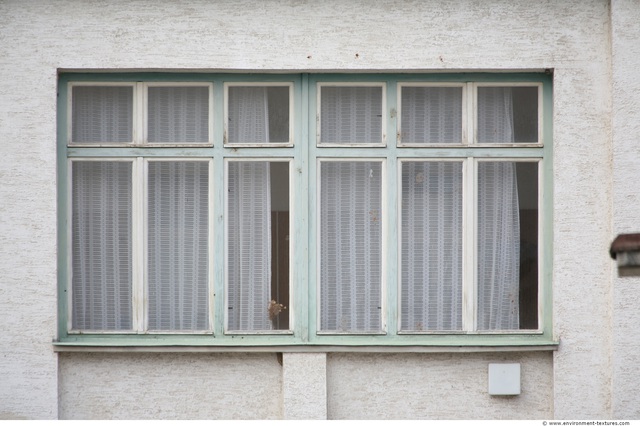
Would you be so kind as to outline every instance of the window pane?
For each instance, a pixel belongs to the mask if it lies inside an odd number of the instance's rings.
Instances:
[[[229,86],[228,91],[228,143],[285,143],[290,141],[289,129],[290,123],[290,99],[288,86]]]
[[[382,166],[380,162],[361,162],[327,161],[321,163],[320,228],[320,281],[321,301],[320,330],[325,331],[354,332],[376,332],[381,330],[382,243],[381,237],[382,217],[381,190],[382,186],[381,173]]]
[[[462,87],[401,87],[401,142],[406,143],[435,144],[462,143]]]
[[[402,207],[401,211],[402,237],[401,256],[402,260],[401,329],[413,331],[454,330],[462,330],[462,162],[404,162],[402,166]]]
[[[478,168],[478,330],[503,330],[538,329],[537,304],[538,273],[537,275],[538,251],[538,204],[537,163],[511,162],[480,162]]]
[[[131,162],[85,161],[72,163],[72,328],[80,330],[128,330],[132,328],[132,176]]]
[[[208,163],[203,161],[181,162],[153,162],[148,163],[148,326],[150,330],[203,330],[208,329]]]
[[[228,288],[227,302],[228,318],[228,331],[254,331],[280,329],[288,329],[289,279],[289,165],[285,162],[242,162],[234,161],[228,163],[228,187],[227,258]]]
[[[148,87],[148,143],[207,143],[209,139],[209,87]]]
[[[369,144],[382,142],[382,87],[369,87],[321,86],[321,105],[320,109],[321,127],[321,143],[342,143],[346,144],[363,143]]]
[[[538,87],[478,87],[478,143],[538,143]]]
[[[74,86],[72,90],[72,141],[76,143],[122,143],[133,142],[133,86]]]

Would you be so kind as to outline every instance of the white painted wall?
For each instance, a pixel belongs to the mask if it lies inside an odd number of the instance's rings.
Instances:
[[[520,353],[500,354],[496,353],[434,354],[331,354],[327,361],[328,419],[548,419],[553,417],[552,357],[551,353]],[[521,363],[521,396],[489,396],[488,391],[488,363]]]
[[[459,407],[467,417],[583,418],[637,417],[639,401],[633,385],[639,381],[638,360],[640,286],[635,279],[614,279],[613,263],[606,253],[614,233],[634,230],[638,220],[637,185],[639,166],[637,162],[640,93],[638,51],[640,4],[629,0],[581,0],[534,2],[527,0],[411,0],[368,1],[254,0],[112,1],[61,0],[54,2],[0,1],[0,311],[0,418],[155,417],[236,417],[236,406],[225,403],[239,397],[245,417],[270,418],[282,416],[282,376],[273,355],[131,354],[53,354],[56,319],[56,74],[59,69],[286,70],[359,70],[430,71],[554,69],[554,327],[561,344],[555,354],[468,355],[329,355],[327,359],[327,416],[334,418],[389,416],[401,412],[418,417],[455,417],[458,412],[438,411],[433,407]],[[509,362],[522,362],[525,392],[519,398],[493,399],[481,391],[484,367],[497,357]],[[405,395],[405,405],[385,399],[380,391],[357,388],[363,377],[375,379],[387,394]],[[147,384],[157,387],[139,404],[119,396],[119,390],[135,390]],[[190,396],[212,393],[225,404],[196,405]],[[446,377],[449,388],[423,387],[420,377],[434,384]],[[189,391],[172,393],[174,379],[188,387]],[[251,390],[236,383],[240,376],[250,378]],[[425,408],[420,391],[435,399]],[[264,390],[280,379],[279,388],[267,395]],[[223,395],[216,383],[230,386]],[[160,402],[169,408],[157,412]]]
[[[637,1],[631,0],[617,1],[612,2],[612,70],[613,82],[612,105],[613,167],[613,230],[611,239],[620,233],[640,233],[640,47],[637,22],[640,22],[640,8]],[[613,278],[612,319],[613,330],[611,354],[613,366],[612,391],[612,418],[640,418],[640,393],[638,389],[640,363],[640,278],[619,278]]]
[[[274,354],[161,354],[139,353],[131,354],[113,353],[71,354],[60,354],[59,414],[62,419],[204,419],[282,419],[282,369]]]

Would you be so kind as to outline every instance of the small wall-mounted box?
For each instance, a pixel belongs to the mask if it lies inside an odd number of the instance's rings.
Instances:
[[[521,367],[519,363],[493,363],[489,364],[488,375],[488,391],[490,395],[500,395],[504,396],[515,395],[520,395],[521,391]]]
[[[610,252],[611,257],[616,260],[618,269],[618,274],[620,277],[631,276],[640,276],[640,234],[622,234],[617,236],[611,245]]]

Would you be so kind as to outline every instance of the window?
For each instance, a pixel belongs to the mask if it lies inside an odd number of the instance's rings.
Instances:
[[[65,74],[60,75],[59,116],[59,233],[60,345],[314,346],[550,345],[551,159],[551,78],[545,74],[253,75],[231,74]]]

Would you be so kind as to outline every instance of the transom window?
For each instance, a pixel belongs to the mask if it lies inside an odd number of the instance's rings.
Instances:
[[[59,271],[60,309],[59,344],[265,346],[302,345],[378,346],[541,345],[551,343],[551,78],[543,74],[350,75],[134,74],[66,74],[60,75],[59,131]]]

